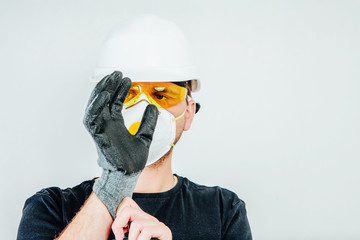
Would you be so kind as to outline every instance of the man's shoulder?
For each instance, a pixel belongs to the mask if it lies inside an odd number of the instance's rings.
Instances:
[[[64,189],[57,187],[50,187],[42,189],[27,199],[23,208],[23,213],[19,227],[18,234],[18,239],[28,239],[29,232],[31,232],[33,238],[39,239],[47,234],[53,236],[61,232],[71,220],[75,214],[81,207],[91,192],[91,188],[94,180],[88,180],[90,181],[85,181],[73,187]],[[40,237],[33,237],[38,235]]]
[[[44,188],[37,192],[26,200],[24,210],[30,211],[28,210],[40,211],[44,212],[46,211],[50,211],[59,215],[66,214],[62,217],[72,217],[72,213],[78,211],[83,204],[91,193],[92,186],[95,180],[87,180],[73,187],[69,187],[64,189],[55,186],[51,187]]]
[[[61,198],[75,198],[73,197],[80,198],[86,198],[91,192],[92,187],[94,182],[94,179],[90,180],[86,180],[75,186],[62,189],[62,188],[55,186],[44,188],[37,192],[31,197],[34,198],[39,198],[41,199],[50,198],[55,200]]]
[[[219,200],[222,203],[231,203],[231,205],[235,205],[238,204],[243,205],[245,204],[243,200],[239,198],[237,194],[234,192],[226,188],[219,186],[209,186],[197,183],[192,181],[185,177],[181,177],[183,178],[183,184],[184,188],[188,190],[193,195],[200,198],[215,199]]]

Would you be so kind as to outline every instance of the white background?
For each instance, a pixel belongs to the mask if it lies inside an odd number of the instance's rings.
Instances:
[[[173,1],[76,1],[72,0],[52,1],[47,0],[31,1],[1,0],[0,5],[0,65],[1,69],[0,120],[1,179],[0,214],[0,239],[15,239],[24,201],[41,188],[52,186],[68,187],[99,175],[94,144],[82,124],[82,119],[88,98],[94,85],[88,79],[95,64],[101,42],[114,24],[140,13],[153,13],[177,23],[189,37],[201,75],[202,89],[195,97],[202,105],[191,130],[185,134],[175,150],[174,171],[196,182],[208,185],[219,185],[235,191],[246,203],[254,239],[331,239],[360,239],[360,189],[360,147],[359,79],[360,1]]]

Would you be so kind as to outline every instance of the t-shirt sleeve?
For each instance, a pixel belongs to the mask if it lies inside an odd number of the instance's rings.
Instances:
[[[245,204],[245,202],[240,199],[236,196],[235,196],[232,201],[227,204],[224,204],[223,214],[222,235],[222,240],[252,240],[252,236],[250,226],[247,218],[247,214]]]
[[[17,240],[31,240],[35,239],[40,240],[48,240],[53,239],[59,234],[60,234],[63,228],[62,208],[60,206],[61,200],[47,191],[46,190],[42,190],[26,200],[23,210],[23,214],[20,223],[18,231]]]

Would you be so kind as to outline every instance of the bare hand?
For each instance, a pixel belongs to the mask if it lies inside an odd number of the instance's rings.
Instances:
[[[119,206],[116,215],[116,217],[112,225],[112,229],[115,236],[116,240],[123,240],[125,232],[129,232],[128,239],[131,240],[149,240],[153,238],[156,238],[160,240],[172,240],[172,235],[171,231],[166,225],[147,213],[142,210],[133,199],[127,197],[122,200]],[[131,223],[131,227],[129,229],[129,222]]]

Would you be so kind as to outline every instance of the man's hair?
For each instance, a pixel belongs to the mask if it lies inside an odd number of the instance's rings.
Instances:
[[[192,91],[191,81],[186,81],[187,96],[187,98],[190,97],[192,97],[191,91]]]

